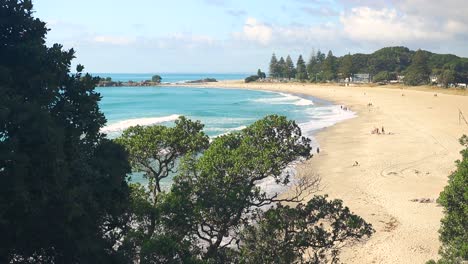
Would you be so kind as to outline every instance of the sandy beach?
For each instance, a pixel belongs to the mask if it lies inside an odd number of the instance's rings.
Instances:
[[[454,161],[459,159],[461,147],[457,140],[464,134],[468,134],[468,124],[459,121],[459,110],[468,118],[468,96],[452,94],[464,92],[452,92],[440,89],[412,89],[373,87],[349,87],[325,85],[274,83],[258,83],[246,84],[239,81],[228,81],[202,85],[204,86],[241,88],[277,91],[311,95],[346,106],[357,113],[358,117],[345,121],[319,132],[316,136],[322,152],[298,168],[298,174],[306,176],[317,174],[322,178],[323,193],[327,193],[332,198],[340,198],[353,211],[374,225],[376,232],[368,241],[346,248],[340,257],[343,263],[422,263],[438,257],[438,231],[443,210],[435,201],[441,191],[446,184],[448,175],[455,167]],[[372,134],[371,130],[384,127],[386,134]],[[352,166],[357,162],[359,166]]]

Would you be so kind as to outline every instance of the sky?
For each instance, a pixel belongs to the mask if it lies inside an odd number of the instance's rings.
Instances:
[[[420,48],[439,53],[450,53],[468,58],[468,0],[183,0],[79,0],[35,0],[34,5],[35,16],[46,22],[50,30],[47,36],[47,44],[60,43],[67,49],[74,48],[77,57],[73,64],[82,63],[88,72],[108,73],[255,73],[259,67],[266,71],[273,52],[279,57],[290,55],[295,61],[300,53],[307,59],[313,51],[321,50],[326,53],[330,50],[336,55],[351,53],[370,53],[385,46],[405,46],[415,50]]]

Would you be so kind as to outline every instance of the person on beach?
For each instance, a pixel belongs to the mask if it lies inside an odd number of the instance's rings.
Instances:
[[[384,126],[383,125],[381,129],[383,135],[384,134],[385,134]]]
[[[320,152],[320,148],[318,146],[316,151],[318,155]]]

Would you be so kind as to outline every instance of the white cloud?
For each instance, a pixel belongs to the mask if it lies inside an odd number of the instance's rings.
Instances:
[[[100,36],[95,36],[92,40],[93,42],[100,43],[116,45],[127,45],[132,44],[135,42],[135,38],[130,37],[118,36],[102,35],[98,35]]]
[[[286,25],[272,25],[260,22],[254,18],[248,18],[244,24],[242,32],[237,32],[233,34],[234,39],[255,44],[266,47],[288,47],[293,48],[306,45],[313,45],[320,41],[328,41],[332,39],[340,38],[334,24],[324,24],[312,26],[292,25],[284,26]]]
[[[240,33],[235,33],[234,35],[236,38],[243,39],[255,42],[265,46],[270,44],[271,40],[273,36],[273,30],[272,26],[262,23],[253,18],[249,17],[246,21],[243,27],[243,31]]]
[[[384,44],[395,44],[421,41],[441,41],[453,38],[453,31],[459,29],[460,25],[455,22],[451,22],[445,21],[442,25],[425,17],[404,13],[393,8],[374,9],[367,7],[352,8],[349,12],[344,13],[340,16],[340,20],[343,26],[344,33],[350,38],[354,40],[367,41]]]
[[[169,35],[159,37],[155,37],[151,38],[145,37],[139,38],[138,41],[140,45],[147,48],[170,49],[186,49],[207,48],[216,46],[219,42],[210,36],[204,35],[199,35],[188,33],[174,33]]]

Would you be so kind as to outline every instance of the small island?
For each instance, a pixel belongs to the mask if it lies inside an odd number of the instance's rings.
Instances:
[[[206,83],[212,82],[216,82],[218,81],[214,78],[206,78],[202,79],[189,81],[185,82],[189,84]]]
[[[162,77],[158,75],[154,75],[151,79],[152,80],[135,81],[131,80],[127,81],[115,81],[110,77],[98,77],[99,79],[99,83],[98,81],[97,87],[152,87],[160,85],[162,80]],[[195,84],[206,83],[219,82],[214,78],[203,78],[205,79],[192,80],[184,82],[184,83],[189,84]]]
[[[129,87],[127,86],[134,87],[146,87],[157,86],[161,84],[162,78],[160,75],[153,75],[151,79],[152,80],[137,81],[133,81],[131,80],[123,82],[121,81],[113,81],[111,77],[109,77],[103,78],[99,77],[99,81],[97,85],[97,87]]]

